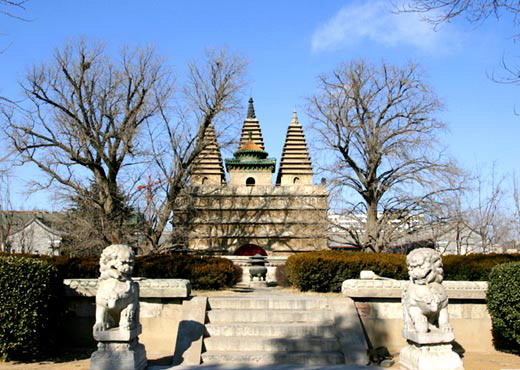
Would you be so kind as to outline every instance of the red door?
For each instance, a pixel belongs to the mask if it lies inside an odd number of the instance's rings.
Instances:
[[[247,244],[238,248],[234,253],[234,255],[243,256],[253,256],[257,254],[264,255],[262,256],[267,256],[267,252],[262,248],[260,246],[253,244]]]

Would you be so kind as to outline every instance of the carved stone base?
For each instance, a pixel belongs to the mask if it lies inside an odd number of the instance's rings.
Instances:
[[[137,337],[130,342],[98,342],[98,350],[91,355],[90,370],[142,370],[146,368],[147,364],[146,352],[143,344],[138,343]]]
[[[431,344],[450,343],[454,341],[455,337],[453,332],[432,331],[427,333],[418,333],[414,330],[409,330],[403,329],[403,337],[406,339],[418,344]]]
[[[263,288],[268,286],[266,281],[256,281],[254,280],[249,282],[249,287],[254,288]]]
[[[461,358],[452,349],[451,344],[433,344],[428,345],[408,344],[408,346],[402,349],[400,353],[400,363],[401,369],[414,370],[464,370],[463,364]]]

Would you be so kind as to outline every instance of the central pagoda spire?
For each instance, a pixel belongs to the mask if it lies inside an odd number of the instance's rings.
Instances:
[[[254,106],[254,102],[252,97],[251,96],[249,100],[248,104],[249,103],[248,107],[247,118],[255,119],[256,118]]]
[[[259,146],[261,150],[265,150],[263,138],[258,119],[256,117],[253,98],[250,98],[248,108],[247,115],[243,125],[241,134],[240,139],[239,147],[241,147],[247,143],[248,141],[252,141]]]
[[[226,168],[230,176],[229,185],[234,186],[254,186],[258,185],[265,186],[272,186],[272,174],[275,170],[276,160],[272,158],[267,158],[268,154],[265,150],[263,139],[258,119],[256,117],[252,98],[250,98],[247,114],[241,133],[240,144],[238,150],[234,153],[234,157],[225,160]]]

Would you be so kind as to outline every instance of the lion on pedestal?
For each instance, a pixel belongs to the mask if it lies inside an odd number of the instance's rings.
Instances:
[[[96,295],[96,321],[93,328],[94,337],[101,332],[117,327],[121,330],[125,330],[130,331],[134,329],[138,329],[139,323],[139,287],[137,283],[131,280],[131,276],[135,259],[135,255],[131,248],[125,245],[115,244],[104,249],[100,259],[100,274],[98,291]]]
[[[448,297],[445,289],[442,284],[443,278],[443,267],[441,258],[439,253],[433,249],[423,248],[414,250],[408,254],[406,261],[410,278],[410,282],[404,290],[402,299],[404,316],[404,332],[406,337],[408,333],[424,334],[433,332],[452,333],[452,328],[449,322],[448,313]]]

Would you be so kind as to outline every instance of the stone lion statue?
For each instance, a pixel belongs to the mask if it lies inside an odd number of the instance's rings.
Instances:
[[[115,244],[109,246],[103,250],[100,260],[100,274],[98,291],[96,295],[96,321],[93,328],[94,333],[107,330],[116,327],[126,330],[132,330],[138,326],[139,312],[139,287],[137,283],[131,280],[131,276],[135,259],[135,255],[131,248],[126,245]]]
[[[404,316],[404,332],[428,333],[434,331],[438,331],[447,333],[452,331],[449,321],[448,314],[448,299],[446,291],[442,284],[443,278],[443,267],[440,255],[437,251],[427,248],[418,248],[409,253],[406,259],[410,279],[410,283],[403,291],[403,295],[402,299]]]

